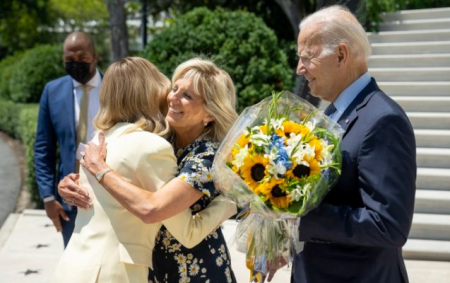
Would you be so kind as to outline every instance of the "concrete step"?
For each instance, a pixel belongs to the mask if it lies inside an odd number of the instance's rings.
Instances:
[[[450,261],[450,241],[429,240],[417,239],[409,239],[403,248],[403,255],[405,259],[424,260],[433,260]]]
[[[450,129],[450,113],[446,113],[440,112],[441,113],[421,112],[406,112],[414,128],[419,129],[439,129],[446,130]]]
[[[404,110],[408,112],[412,112],[416,111],[417,112],[421,111],[432,112],[447,112],[450,108],[450,96],[446,97],[438,96],[391,96],[394,100],[401,105]]]
[[[417,170],[417,174],[416,185],[417,189],[431,190],[435,190],[450,191],[450,169],[442,168],[423,168],[419,167]]]
[[[447,29],[450,25],[450,16],[445,18],[420,19],[414,20],[399,20],[385,21],[380,23],[378,27],[379,27],[379,31],[398,31],[402,30],[406,31],[417,30],[443,29]]]
[[[450,53],[445,54],[408,54],[404,55],[400,54],[392,55],[373,55],[369,58],[368,63],[369,68],[385,68],[390,67],[395,68],[414,67],[418,67],[422,68],[427,67],[450,67]]]
[[[426,147],[431,148],[429,147],[440,148],[450,148],[450,130],[436,130],[420,129],[416,129],[414,130],[416,141],[416,146],[419,147]]]
[[[437,54],[448,53],[450,49],[450,41],[446,40],[440,40],[442,41],[424,42],[403,42],[381,43],[371,43],[372,51],[372,55],[381,55],[404,54]]]
[[[390,13],[381,13],[381,18],[385,21],[394,21],[417,20],[431,19],[444,18],[450,18],[450,8],[434,8],[430,9],[425,9],[403,10]]]
[[[450,191],[434,190],[429,190],[417,189],[416,191],[414,213],[440,214],[450,214]]]
[[[367,33],[370,42],[373,43],[412,42],[419,42],[442,41],[450,41],[450,29],[443,29],[435,30],[423,30],[401,31],[397,31],[373,32]]]
[[[409,283],[449,283],[450,273],[450,261],[421,260],[405,260],[405,263],[409,279]]]
[[[399,81],[387,82],[377,82],[380,88],[384,91],[389,95],[394,96],[446,96],[450,97],[450,81],[439,81],[441,82],[433,81],[424,81],[420,80],[413,82],[403,82]]]
[[[421,168],[439,168],[450,169],[450,148],[429,148],[417,147],[417,166]]]
[[[431,81],[450,81],[450,67],[438,67],[434,68],[370,68],[369,71],[372,76],[378,81],[416,81],[420,80]]]
[[[415,213],[413,217],[413,221],[410,233],[409,238],[417,239],[436,240],[441,240],[450,241],[450,214],[446,215],[442,214],[431,214]]]

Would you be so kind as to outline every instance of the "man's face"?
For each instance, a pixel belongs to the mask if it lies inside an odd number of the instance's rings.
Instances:
[[[81,63],[88,64],[88,69],[86,66],[86,74],[82,76],[84,78],[73,78],[83,84],[90,80],[94,76],[97,62],[97,56],[94,52],[93,46],[86,41],[82,38],[77,38],[75,35],[73,38],[69,38],[65,41],[63,49],[63,60],[67,67],[67,63],[75,63],[79,65]],[[78,69],[75,73],[81,73]]]
[[[297,75],[303,75],[307,81],[312,95],[331,102],[334,101],[341,91],[339,84],[340,81],[338,63],[339,59],[337,53],[325,55],[322,54],[323,48],[323,42],[322,37],[319,33],[321,28],[320,24],[310,24],[301,29],[298,39],[298,54],[299,59],[297,67]]]

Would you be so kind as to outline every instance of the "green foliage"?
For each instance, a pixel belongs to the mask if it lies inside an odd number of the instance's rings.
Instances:
[[[82,30],[88,32],[88,28],[93,32],[99,32],[101,28],[106,28],[108,21],[108,13],[105,2],[102,0],[92,0],[88,1],[82,0],[67,0],[63,1],[57,0],[48,0],[50,9],[51,11],[64,27],[65,30],[75,31],[76,30]]]
[[[0,130],[5,133],[14,138],[18,138],[16,135],[16,130],[18,121],[17,120],[16,113],[18,112],[17,108],[18,108],[12,101],[0,99]]]
[[[35,173],[34,166],[34,147],[38,112],[39,108],[39,104],[21,104],[21,110],[18,116],[18,125],[17,130],[19,134],[20,139],[25,148],[26,164],[26,177],[27,187],[32,201],[37,204],[41,204],[41,200],[37,186]]]
[[[62,1],[58,0],[49,0],[49,9],[56,21],[52,23],[52,30],[63,29],[65,32],[58,35],[58,40],[53,42],[62,43],[67,35],[74,31],[82,31],[90,34],[95,44],[96,52],[99,56],[99,60],[98,65],[105,68],[108,66],[110,58],[110,31],[108,27],[108,13],[105,1],[101,0],[92,0],[88,1],[82,0],[66,0]]]
[[[18,61],[22,58],[23,54],[22,52],[19,52],[15,54],[7,57],[0,61],[0,99],[4,99],[9,100],[10,98],[10,81],[13,71],[16,66]]]
[[[418,9],[431,8],[435,8],[450,7],[450,0],[406,0],[406,9]]]
[[[109,51],[110,47],[108,23],[108,14],[104,0],[93,0],[89,1],[81,0],[67,0],[63,1],[55,0],[2,0],[0,3],[0,58],[41,45],[46,44],[62,43],[67,34],[76,31],[83,31],[89,33],[93,38],[96,45],[97,53],[101,55],[99,64],[106,66],[109,60]]]
[[[236,86],[239,102],[239,110],[256,103],[265,97],[270,96],[273,90],[278,91],[285,89],[291,89],[293,85],[293,70],[289,67],[286,56],[280,49],[274,32],[266,26],[262,20],[251,13],[240,11],[231,12],[220,8],[213,11],[203,8],[198,8],[177,18],[174,24],[156,36],[142,52],[142,56],[148,59],[161,69],[163,73],[170,76],[177,65],[192,57],[206,55],[230,74]]]
[[[0,130],[12,137],[21,141],[25,148],[26,160],[26,170],[27,186],[32,200],[36,203],[40,203],[40,199],[36,183],[34,167],[34,145],[39,105],[37,104],[16,104],[10,101],[4,100],[0,100]]]
[[[47,29],[37,27],[42,27],[53,21],[53,20],[49,11],[49,0],[41,0],[37,1],[25,0],[2,0],[0,3],[0,50],[1,48],[0,59],[7,55],[30,48],[31,48],[39,44],[50,42],[54,37]]]
[[[50,81],[66,74],[62,61],[62,45],[43,45],[29,50],[23,54],[23,56],[13,69],[12,75],[10,81],[10,95],[12,102],[28,103],[39,102],[40,97],[46,83]]]
[[[378,31],[378,25],[382,20],[381,16],[380,16],[382,12],[393,12],[398,10],[407,9],[418,9],[431,8],[450,7],[450,0],[367,0],[363,1],[359,1],[359,4],[357,14],[360,22],[364,24],[367,31]]]
[[[405,4],[405,0],[368,0],[364,1],[360,1],[358,6],[357,15],[360,21],[365,27],[367,31],[378,31],[378,23],[382,22],[381,13],[384,12],[392,12],[403,8]]]

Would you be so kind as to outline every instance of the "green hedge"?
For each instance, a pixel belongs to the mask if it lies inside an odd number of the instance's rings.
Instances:
[[[213,11],[203,8],[198,8],[177,18],[171,26],[154,37],[140,55],[152,61],[163,73],[170,77],[177,65],[194,56],[205,55],[210,58],[229,73],[233,79],[237,90],[239,102],[239,110],[256,103],[268,96],[275,90],[293,89],[294,81],[294,71],[289,66],[286,55],[281,50],[274,32],[266,26],[262,19],[251,13],[240,11],[229,11],[219,8]]]
[[[10,98],[10,82],[12,75],[13,71],[17,64],[23,56],[24,52],[21,52],[7,57],[0,61],[0,99],[4,99],[9,100]]]
[[[26,160],[26,177],[27,187],[32,201],[39,205],[41,201],[40,199],[36,182],[34,167],[34,145],[36,130],[39,105],[37,104],[19,104],[4,100],[0,100],[0,130],[12,137],[21,141],[25,148]]]
[[[46,83],[54,79],[66,74],[62,60],[62,45],[58,44],[59,45],[43,45],[29,50],[25,52],[20,60],[15,64],[11,75],[9,88],[10,92],[10,99],[15,102],[24,103],[35,103],[39,102],[40,97]]]
[[[66,74],[62,61],[62,44],[56,45],[43,45],[6,58],[0,61],[0,129],[11,137],[20,140],[25,147],[26,161],[26,179],[27,185],[32,201],[39,205],[41,204],[36,182],[34,166],[34,146],[38,112],[40,97],[46,83]]]

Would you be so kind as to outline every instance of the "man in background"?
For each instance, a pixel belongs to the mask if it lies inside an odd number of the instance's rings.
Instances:
[[[65,203],[58,194],[56,186],[61,178],[71,173],[79,171],[79,165],[75,155],[80,149],[80,144],[84,144],[92,138],[95,130],[92,121],[98,111],[99,105],[99,92],[102,78],[102,74],[96,68],[98,59],[93,41],[88,34],[81,32],[73,32],[66,37],[63,47],[63,59],[68,75],[47,83],[41,96],[35,144],[35,169],[37,184],[47,215],[52,221],[58,232],[62,232],[65,247],[72,235],[77,209],[74,203]]]

